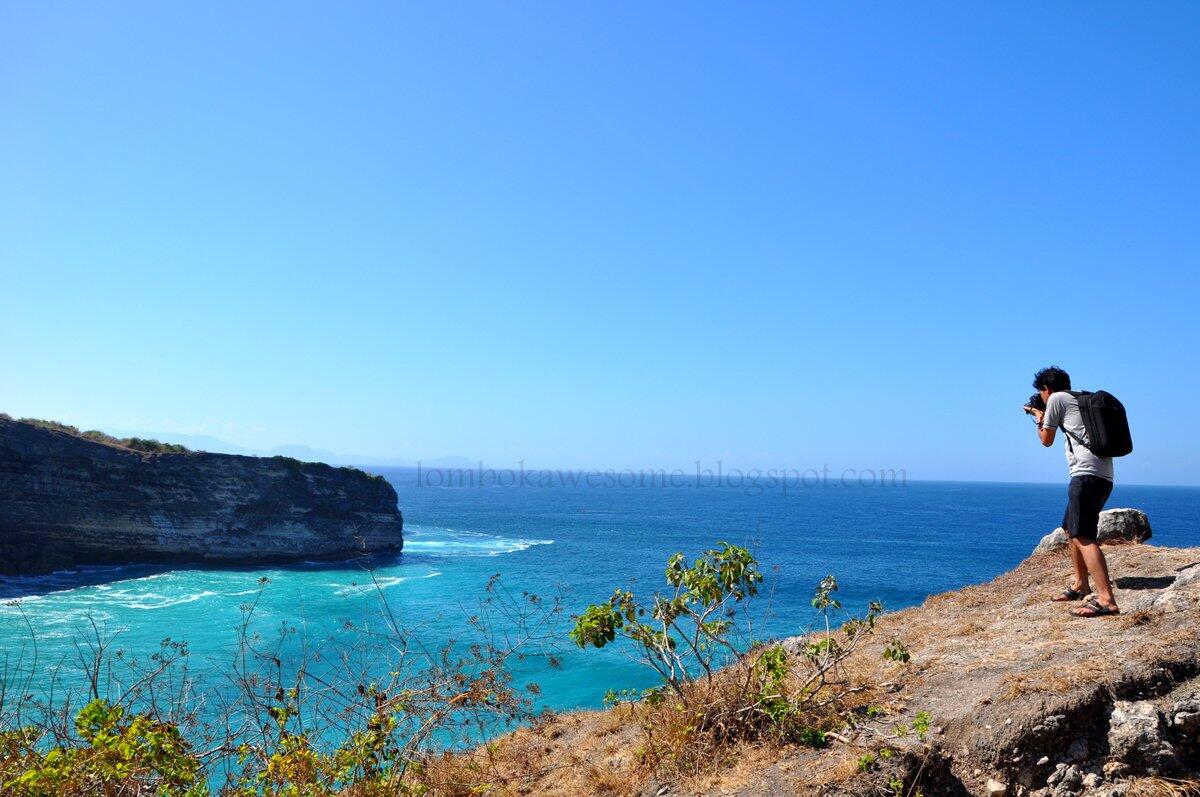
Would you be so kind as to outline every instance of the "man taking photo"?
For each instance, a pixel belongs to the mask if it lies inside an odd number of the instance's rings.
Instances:
[[[1088,447],[1090,443],[1076,397],[1071,394],[1070,376],[1055,365],[1036,372],[1033,382],[1045,406],[1044,411],[1033,404],[1024,408],[1037,422],[1037,434],[1044,447],[1053,445],[1057,429],[1063,429],[1065,439],[1064,447],[1070,476],[1067,507],[1061,525],[1069,537],[1069,550],[1075,573],[1071,586],[1052,600],[1065,602],[1089,598],[1071,613],[1079,617],[1101,617],[1119,614],[1104,554],[1097,541],[1099,515],[1113,488],[1113,462],[1111,457],[1096,456]],[[1089,582],[1089,573],[1094,584],[1094,594]]]

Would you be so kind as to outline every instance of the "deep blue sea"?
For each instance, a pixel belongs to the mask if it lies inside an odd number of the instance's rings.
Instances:
[[[463,634],[490,577],[499,573],[508,589],[550,595],[561,589],[570,611],[606,599],[617,585],[648,593],[661,586],[665,559],[677,550],[691,556],[721,540],[754,548],[768,576],[756,613],[758,639],[796,633],[812,621],[809,603],[814,585],[826,574],[836,574],[846,606],[857,609],[876,598],[892,609],[917,604],[930,594],[989,579],[1019,563],[1061,519],[1066,485],[910,482],[905,485],[866,487],[827,486],[756,490],[727,486],[537,486],[434,487],[418,482],[413,470],[382,471],[395,484],[406,522],[404,554],[378,564],[373,578],[399,621],[430,647]],[[241,606],[256,593],[258,579],[267,576],[255,622],[264,633],[286,621],[303,629],[309,640],[336,633],[343,620],[364,621],[380,615],[380,601],[367,572],[355,564],[307,564],[289,568],[233,569],[148,567],[98,568],[0,582],[0,647],[6,662],[29,662],[35,640],[38,668],[60,665],[69,683],[79,644],[94,623],[129,655],[148,656],[165,636],[188,641],[196,683],[218,685],[235,645]],[[521,678],[541,685],[541,704],[555,708],[599,707],[608,688],[641,688],[653,683],[652,675],[616,650],[582,651],[567,649],[561,669],[551,669],[537,656],[522,664]],[[1108,506],[1141,508],[1148,513],[1158,545],[1200,545],[1200,489],[1117,485]]]

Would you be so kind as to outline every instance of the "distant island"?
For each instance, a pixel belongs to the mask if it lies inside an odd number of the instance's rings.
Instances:
[[[36,574],[86,564],[145,562],[246,564],[334,558],[401,551],[403,544],[403,522],[394,488],[384,479],[354,468],[302,462],[289,456],[257,457],[192,451],[182,446],[139,438],[119,438],[50,421],[12,418],[0,412],[0,574]]]

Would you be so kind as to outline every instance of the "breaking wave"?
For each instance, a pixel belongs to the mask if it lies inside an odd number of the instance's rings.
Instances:
[[[554,540],[504,537],[479,532],[413,525],[405,528],[404,552],[446,557],[457,556],[495,556],[522,551],[534,546],[552,544]]]

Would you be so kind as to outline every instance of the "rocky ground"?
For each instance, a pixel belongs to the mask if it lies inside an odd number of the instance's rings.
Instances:
[[[638,731],[628,709],[566,715],[503,739],[498,749],[515,751],[526,776],[514,780],[514,793],[561,794],[898,795],[987,795],[991,797],[1106,797],[1200,793],[1200,715],[1200,549],[1161,548],[1129,541],[1150,536],[1144,514],[1126,510],[1106,514],[1109,542],[1105,547],[1123,614],[1115,618],[1072,618],[1067,605],[1049,602],[1069,581],[1070,567],[1063,549],[1050,540],[1016,569],[988,583],[931,597],[921,606],[884,616],[871,646],[861,651],[862,666],[880,669],[882,714],[843,734],[827,749],[743,746],[734,765],[688,779],[661,780],[638,768]],[[883,670],[878,664],[883,644],[893,636],[904,641],[913,656],[910,664]],[[896,726],[911,723],[919,712],[929,712],[932,724],[927,733],[896,734]]]

